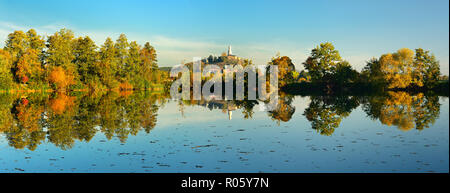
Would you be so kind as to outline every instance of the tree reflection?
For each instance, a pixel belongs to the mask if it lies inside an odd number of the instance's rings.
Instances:
[[[435,120],[439,117],[440,104],[439,103],[439,97],[435,95],[428,95],[426,96],[422,93],[411,95],[405,92],[388,92],[386,96],[368,97],[367,103],[363,104],[363,108],[369,117],[376,120],[380,120],[381,123],[390,126],[397,126],[400,130],[407,131],[414,128],[421,130],[430,126],[430,124],[434,124]]]
[[[10,125],[10,128],[6,130],[5,134],[9,142],[9,145],[18,149],[29,148],[27,149],[34,150],[45,138],[45,132],[43,132],[40,125],[41,121],[41,116],[44,110],[42,106],[37,104],[33,104],[26,98],[22,98],[16,100],[12,109],[11,110],[11,114],[13,115],[13,119]]]
[[[273,120],[277,121],[278,125],[280,124],[280,121],[287,122],[290,120],[295,112],[295,108],[292,104],[294,97],[295,96],[284,94],[286,93],[280,93],[279,95],[278,104],[277,104],[275,109],[271,111],[268,112],[268,114]]]
[[[136,135],[143,130],[148,133],[156,126],[159,109],[166,103],[169,97],[167,93],[137,92],[128,91],[125,93],[112,91],[104,93],[79,93],[25,94],[0,94],[0,131],[8,141],[9,145],[13,148],[34,150],[43,142],[47,141],[62,149],[71,149],[77,141],[90,142],[99,131],[109,140],[116,138],[124,144],[130,135]],[[311,124],[312,128],[322,135],[331,136],[340,125],[342,120],[360,105],[369,118],[379,120],[383,125],[394,126],[403,131],[414,129],[422,130],[431,126],[439,116],[440,108],[439,97],[434,95],[425,95],[421,93],[413,95],[403,92],[389,92],[380,96],[310,96],[310,102],[303,114]],[[233,101],[229,100],[217,101],[194,100],[178,101],[181,113],[184,113],[186,106],[199,106],[212,110],[219,110],[227,114],[230,120],[234,111],[240,110],[242,118],[247,119],[252,119],[257,105],[265,104],[265,101],[247,100]],[[294,116],[296,109],[293,104],[294,96],[280,92],[276,109],[267,112],[267,116],[279,124],[290,121]]]
[[[333,134],[336,128],[338,128],[342,119],[346,117],[350,114],[352,110],[359,106],[359,101],[357,97],[347,96],[311,96],[311,101],[308,108],[306,108],[304,114],[311,123],[312,128],[314,129],[322,135],[328,136]]]
[[[160,105],[166,102],[167,96],[163,94],[154,94],[145,92],[133,93],[126,93],[110,92],[99,95],[93,95],[86,93],[71,93],[72,95],[64,93],[55,93],[50,96],[32,96],[28,97],[18,96],[14,96],[12,100],[10,95],[0,95],[1,101],[0,105],[1,109],[0,114],[0,132],[4,133],[8,141],[10,146],[19,149],[24,149],[35,150],[37,146],[47,139],[50,142],[62,149],[71,149],[76,141],[84,141],[89,142],[99,130],[109,139],[116,137],[123,143],[125,143],[129,135],[137,135],[139,131],[143,130],[148,133],[155,127],[157,119],[157,112]]]
[[[61,93],[57,93],[53,98],[49,100],[49,109],[47,112],[46,118],[44,123],[47,128],[48,132],[48,140],[55,145],[63,149],[68,149],[72,148],[75,141],[77,130],[76,124],[78,124],[74,118],[78,109],[78,105],[74,104],[75,97],[69,96],[65,94]]]

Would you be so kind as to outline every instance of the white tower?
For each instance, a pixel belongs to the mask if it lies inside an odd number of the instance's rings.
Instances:
[[[228,56],[232,56],[232,53],[231,44],[228,48]]]

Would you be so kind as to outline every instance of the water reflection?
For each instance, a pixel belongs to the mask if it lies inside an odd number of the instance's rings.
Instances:
[[[276,120],[279,125],[280,121],[287,122],[290,120],[295,112],[296,109],[295,108],[292,104],[294,97],[291,95],[287,95],[284,93],[280,93],[280,94],[277,106],[276,107],[273,111],[269,111],[268,115],[274,120]]]
[[[339,126],[342,119],[346,117],[350,114],[352,110],[359,106],[359,101],[358,97],[350,96],[311,96],[311,102],[308,107],[305,111],[304,114],[311,123],[312,128],[316,130],[323,135],[331,135]]]
[[[10,146],[19,149],[27,148],[33,150],[47,138],[49,142],[54,144],[62,149],[71,149],[76,140],[89,142],[99,131],[105,135],[109,140],[115,137],[119,138],[121,142],[126,142],[129,135],[136,135],[139,131],[143,130],[148,133],[154,128],[156,124],[158,108],[165,103],[167,96],[159,94],[145,93],[124,93],[111,92],[101,95],[94,95],[84,94],[76,96],[69,96],[63,93],[56,93],[50,96],[35,95],[27,96],[19,96],[1,95],[0,132],[4,133],[8,141]]]
[[[63,94],[65,93],[16,95],[6,94],[0,94],[0,131],[8,141],[9,146],[19,149],[35,150],[38,146],[47,140],[51,143],[64,150],[72,148],[77,140],[88,142],[99,132],[106,136],[109,140],[116,137],[124,144],[130,135],[136,135],[142,131],[148,133],[155,127],[157,122],[158,110],[168,102],[170,96],[166,93],[134,92],[109,92],[100,94],[78,93]],[[280,93],[279,102],[275,110],[267,112],[268,117],[279,124],[290,121],[294,116],[304,116],[311,124],[311,128],[326,136],[332,135],[340,126],[342,120],[349,116],[349,114],[360,105],[370,119],[379,120],[383,125],[395,126],[404,131],[415,129],[422,130],[431,126],[439,116],[440,109],[439,96],[428,96],[420,93],[413,95],[403,92],[390,92],[380,96],[309,96],[310,102],[307,108],[301,113],[295,114],[296,109],[293,104],[294,96]],[[241,116],[245,119],[253,119],[254,112],[260,110],[255,107],[264,103],[260,101],[178,101],[179,112],[184,116],[186,106],[201,106],[212,110],[219,109],[231,120],[234,116]],[[239,109],[242,114],[232,114]]]
[[[370,118],[380,120],[380,122],[386,125],[396,125],[400,130],[407,131],[415,128],[419,130],[422,130],[429,127],[439,117],[440,107],[438,96],[425,96],[424,94],[420,93],[416,95],[410,95],[404,92],[389,92],[387,96],[379,97],[367,97],[367,101],[363,105],[364,110]]]

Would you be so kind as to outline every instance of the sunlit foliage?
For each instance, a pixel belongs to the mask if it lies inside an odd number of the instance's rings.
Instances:
[[[134,93],[125,96],[119,93],[113,92],[109,92],[102,95],[95,95],[83,94],[80,96],[72,96],[66,93],[54,93],[50,96],[40,95],[27,97],[18,95],[0,94],[0,132],[4,134],[10,146],[20,149],[26,148],[32,150],[36,150],[37,146],[47,140],[62,149],[69,149],[73,147],[77,141],[90,141],[97,132],[102,132],[109,140],[116,136],[121,142],[125,143],[129,135],[136,135],[142,130],[149,132],[156,126],[157,114],[160,105],[164,104],[168,96],[155,93],[142,92]]]
[[[432,88],[436,86],[439,80],[440,74],[440,70],[439,63],[431,53],[420,48],[414,51],[407,48],[402,48],[396,52],[382,55],[379,59],[373,59],[369,61],[364,69],[363,68],[362,74],[367,80],[373,84],[382,85],[386,85],[387,88],[392,89],[401,89],[413,87],[421,87]]]
[[[385,75],[385,79],[388,84],[388,88],[405,88],[414,82],[417,82],[417,80],[413,79],[412,73],[413,69],[414,52],[411,49],[403,48],[392,54],[391,53],[381,56],[380,59],[381,69]],[[420,81],[419,84],[423,84]]]
[[[331,43],[327,42],[326,43],[322,43],[311,51],[311,54],[303,64],[305,68],[309,73],[311,77],[312,81],[324,81],[331,78],[331,75],[336,72],[336,67],[342,60],[342,59],[338,51],[334,47]]]
[[[421,48],[417,49],[416,50],[414,65],[415,69],[413,72],[414,79],[418,80],[418,82],[422,82],[422,85],[424,85],[428,87],[433,87],[437,85],[439,80],[440,74],[440,69],[439,62],[436,60],[434,55],[430,54],[430,52],[426,51]]]
[[[135,89],[150,89],[164,82],[168,73],[160,72],[158,68],[156,50],[147,42],[143,48],[135,41],[129,42],[125,35],[121,34],[115,43],[108,37],[100,49],[90,37],[76,37],[72,31],[67,29],[62,29],[45,39],[38,35],[32,28],[29,32],[16,31],[8,35],[4,49],[0,49],[0,89],[18,89],[22,90],[33,89],[47,89],[52,88],[56,90],[64,90],[87,89],[91,90],[120,89],[130,90]]]
[[[73,73],[69,72],[62,67],[61,66],[57,66],[52,69],[48,77],[49,82],[54,84],[58,90],[63,90],[69,86],[70,85],[74,84],[74,80]]]
[[[269,61],[269,65],[276,65],[278,68],[278,75],[279,81],[278,81],[280,86],[283,86],[294,81],[294,76],[293,72],[295,72],[295,67],[290,58],[286,56],[277,56],[273,58],[272,59],[270,63]]]
[[[391,126],[397,126],[400,130],[407,131],[414,128],[421,130],[430,126],[439,116],[440,105],[438,96],[429,95],[425,95],[421,93],[414,95],[409,94],[405,92],[389,92],[387,96],[381,97],[369,97],[369,100],[363,106],[364,111],[373,119],[378,119],[383,124]]]
[[[6,89],[14,87],[14,82],[12,72],[12,65],[11,56],[8,52],[1,49],[0,50],[0,89]]]

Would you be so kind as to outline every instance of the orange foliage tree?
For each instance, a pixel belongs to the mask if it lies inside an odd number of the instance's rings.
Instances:
[[[43,72],[37,51],[32,49],[28,49],[19,59],[17,62],[17,66],[16,67],[17,69],[15,74],[19,81],[24,84],[29,82],[27,81],[32,80],[34,81],[32,82],[36,82],[40,80]]]
[[[71,85],[75,83],[74,81],[74,77],[60,66],[56,66],[58,67],[53,68],[50,73],[48,77],[49,81],[55,85],[58,90],[64,89]]]

